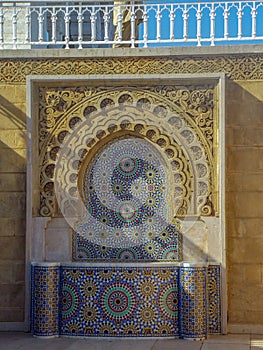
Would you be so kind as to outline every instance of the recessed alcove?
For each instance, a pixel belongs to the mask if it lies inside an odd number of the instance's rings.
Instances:
[[[225,333],[226,323],[224,192],[224,77],[220,75],[164,76],[115,76],[102,77],[32,78],[28,80],[29,109],[28,136],[30,147],[28,163],[28,216],[27,237],[28,267],[32,263],[31,296],[28,289],[28,300],[32,300],[32,331],[39,336],[66,335],[83,336],[168,337],[202,338],[211,333]],[[38,315],[50,315],[50,328]],[[48,292],[42,295],[41,287]]]

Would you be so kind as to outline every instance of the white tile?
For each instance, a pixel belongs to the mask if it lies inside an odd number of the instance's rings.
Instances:
[[[200,350],[202,345],[202,343],[201,341],[197,341],[183,340],[175,339],[177,340],[158,340],[154,345],[151,350]]]
[[[118,339],[120,340],[113,340],[111,344],[106,350],[151,350],[153,347],[156,341],[157,340],[151,339],[147,340],[143,339],[126,339],[128,340],[122,339]]]
[[[2,332],[4,333],[0,333],[0,350],[16,350],[29,339],[29,336],[32,340],[32,335],[29,335],[25,333],[16,333]]]
[[[204,343],[201,349],[202,350],[250,350],[250,346],[249,344],[231,343],[219,343],[221,344],[215,343]]]
[[[68,350],[150,350],[154,346],[155,340],[121,339],[108,340],[104,339],[103,340],[94,338],[93,339],[89,339],[75,340],[75,342],[65,349]]]
[[[250,335],[244,334],[229,334],[227,335],[213,335],[209,336],[207,340],[205,340],[205,343],[226,343],[233,344],[231,343],[244,344],[250,344]]]
[[[21,341],[20,346],[18,349],[19,350],[67,350],[69,345],[74,342],[73,341],[69,339],[57,338],[46,339],[34,338],[31,334],[31,338],[29,338],[23,341]]]
[[[97,339],[75,339],[72,344],[67,346],[66,349],[67,350],[102,350],[106,349],[108,350],[109,348],[110,341],[106,341],[106,340],[101,341]]]

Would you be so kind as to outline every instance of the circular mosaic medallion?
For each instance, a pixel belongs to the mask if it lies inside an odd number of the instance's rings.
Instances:
[[[80,313],[81,319],[82,319],[84,323],[89,323],[94,322],[96,321],[98,316],[98,312],[97,308],[93,305],[94,306],[89,305],[85,305],[81,308]]]
[[[127,281],[133,281],[139,278],[139,275],[138,270],[133,267],[134,268],[130,268],[124,267],[122,273],[123,279]]]
[[[138,168],[138,160],[129,156],[126,156],[119,159],[119,163],[117,167],[118,171],[123,175],[128,176],[134,175],[136,172]]]
[[[159,301],[159,305],[162,313],[167,317],[172,319],[177,318],[178,312],[178,289],[173,286],[168,286],[161,291]]]
[[[138,259],[138,255],[135,249],[131,248],[123,248],[118,251],[116,255],[117,259],[130,260]]]
[[[137,217],[138,213],[138,208],[136,204],[132,201],[124,201],[120,203],[117,208],[117,216],[124,222],[132,222]]]
[[[92,252],[86,247],[82,245],[78,245],[78,252],[77,250],[78,255],[77,257],[82,260],[83,258],[83,260],[87,259],[91,259],[92,257]]]
[[[80,288],[81,288],[81,291],[86,298],[94,298],[96,295],[98,290],[97,286],[95,282],[91,280],[88,280],[84,281]]]
[[[145,244],[145,250],[148,255],[152,256],[156,254],[158,254],[159,248],[159,246],[157,242],[151,241],[149,243]]]
[[[114,274],[112,270],[110,269],[104,268],[106,269],[100,269],[98,273],[101,280],[102,279],[104,281],[110,282],[109,281],[114,278]]]
[[[171,280],[173,274],[170,269],[164,268],[159,268],[156,272],[157,277],[161,282],[165,282]]]
[[[69,280],[75,282],[77,282],[81,280],[83,276],[82,271],[81,273],[81,269],[77,268],[68,268],[68,271],[67,269],[66,274]]]
[[[65,329],[65,334],[67,335],[74,336],[82,332],[82,327],[81,323],[75,320],[71,320],[66,324]]]
[[[168,237],[169,237],[169,233],[167,229],[163,229],[159,234],[159,238],[162,240],[167,241]]]
[[[150,304],[146,304],[148,305],[144,305],[139,309],[138,313],[139,321],[138,319],[139,324],[141,323],[145,325],[154,324],[157,320],[157,312],[156,307]]]
[[[117,182],[112,184],[112,189],[114,194],[118,194],[122,193],[123,189],[123,186],[121,182]]]
[[[157,286],[155,282],[153,281],[145,280],[140,283],[138,287],[139,295],[142,296],[143,299],[150,299],[156,296],[157,290]]]
[[[159,323],[156,328],[156,332],[158,336],[166,336],[170,335],[174,336],[178,331],[173,323],[170,323],[166,321],[163,321]]]
[[[109,322],[110,321],[105,321],[99,326],[98,331],[98,336],[114,336],[112,335],[116,334],[116,329],[113,323]]]
[[[62,291],[62,297],[61,301],[62,307],[62,317],[68,318],[71,317],[76,310],[78,302],[76,293],[74,289],[66,285],[64,285]]]
[[[155,170],[152,168],[150,168],[145,171],[145,175],[148,180],[154,180],[157,174]]]
[[[146,226],[150,228],[155,226],[156,222],[156,220],[154,216],[148,216],[145,218],[145,222]]]
[[[143,203],[146,199],[148,194],[147,191],[147,181],[141,177],[137,178],[130,184],[129,190],[132,196],[136,198],[141,200]]]
[[[102,294],[101,299],[101,306],[105,316],[112,320],[118,320],[127,319],[133,312],[136,306],[135,301],[135,297],[134,293],[130,287],[124,284],[117,283],[110,286],[105,289]]]
[[[104,245],[99,245],[99,252],[101,253],[101,257],[102,256],[105,258],[108,256],[110,248],[109,250],[109,247],[108,247]],[[102,242],[101,242],[102,244],[104,243]]]
[[[131,321],[124,324],[122,328],[122,335],[125,336],[139,336],[139,327],[136,323]]]
[[[145,203],[146,207],[152,208],[156,206],[158,203],[158,201],[152,196],[147,198]]]
[[[167,260],[176,260],[178,258],[178,254],[177,247],[170,247],[168,248],[164,251],[162,255],[162,259]]]

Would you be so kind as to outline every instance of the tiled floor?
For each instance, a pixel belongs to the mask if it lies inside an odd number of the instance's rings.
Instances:
[[[104,339],[97,339],[91,338],[87,339],[65,338],[44,339],[34,338],[31,334],[25,333],[14,333],[2,332],[0,335],[0,350],[258,350],[263,349],[263,335],[243,335],[245,334],[236,335],[230,334],[226,336],[210,336],[207,340],[203,341],[169,340],[142,339],[138,340],[134,339],[129,340],[125,339],[110,340]]]

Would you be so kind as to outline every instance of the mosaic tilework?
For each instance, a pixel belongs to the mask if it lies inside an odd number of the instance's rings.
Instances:
[[[141,267],[132,265],[123,267],[69,266],[55,267],[47,266],[32,266],[32,329],[34,334],[38,336],[52,336],[56,335],[106,337],[139,337],[143,336],[156,337],[179,336],[183,338],[197,339],[206,337],[207,333],[221,333],[220,296],[220,268],[217,264],[206,267],[164,266]]]
[[[73,237],[72,253],[74,261],[105,260],[111,261],[114,260],[120,261],[141,260],[145,260],[150,261],[155,260],[178,261],[182,261],[182,234],[176,229],[174,225],[169,225],[159,233],[157,237],[144,244],[131,247],[117,248],[109,247],[102,245],[94,244],[84,237],[74,232]],[[178,244],[174,243],[178,241]]]
[[[207,267],[184,267],[180,267],[180,336],[184,338],[188,338],[199,339],[206,338],[207,334],[207,309],[206,286],[206,279]]]
[[[220,284],[220,265],[208,265],[207,275],[208,281],[207,280],[208,302],[208,313],[209,317],[208,322],[208,334],[220,334],[222,330],[221,329],[221,307]]]
[[[84,170],[82,185],[82,195],[87,213],[86,217],[81,219],[76,229],[76,233],[73,237],[74,244],[73,255],[74,260],[112,259],[117,260],[129,259],[142,260],[171,260],[180,261],[182,257],[182,238],[177,227],[168,222],[167,190],[168,192],[167,172],[156,149],[145,140],[137,138],[128,138],[115,141],[106,146],[96,157],[91,166]]]
[[[31,283],[32,306],[31,311],[31,327],[35,336],[59,336],[59,300],[60,278],[60,266],[32,266]]]
[[[61,305],[62,309],[61,324],[61,334],[72,336],[76,335],[83,336],[124,336],[128,337],[145,336],[157,337],[162,336],[178,336],[178,267],[158,267],[154,268],[140,267],[136,268],[132,267],[95,267],[90,269],[86,268],[62,267],[62,292]]]

